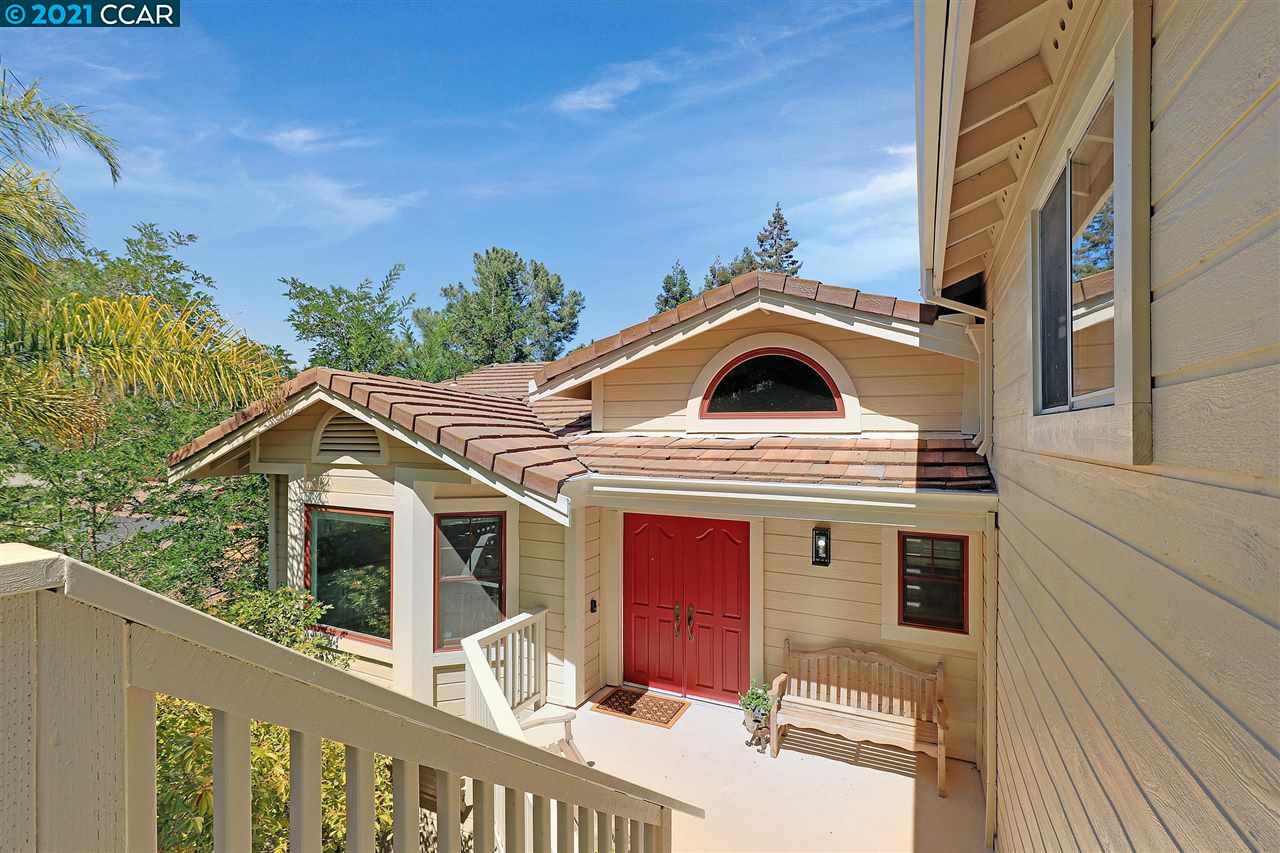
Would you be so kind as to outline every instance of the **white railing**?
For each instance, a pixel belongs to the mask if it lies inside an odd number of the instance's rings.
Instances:
[[[674,810],[702,818],[698,808],[450,715],[336,669],[69,558],[21,545],[0,545],[0,772],[0,834],[5,848],[55,850],[156,850],[156,694],[163,692],[213,709],[213,830],[215,851],[251,849],[250,719],[290,728],[290,851],[321,849],[321,737],[346,745],[347,850],[360,853],[374,847],[373,754],[392,757],[394,845],[397,851],[416,850],[424,768],[436,798],[438,851],[461,850],[463,779],[470,779],[473,850],[494,851],[500,836],[505,853],[534,851],[670,851]]]
[[[461,642],[466,664],[465,695],[467,719],[511,737],[522,738],[518,715],[523,711],[536,709],[546,703],[547,679],[546,609],[539,608],[531,613],[522,613],[490,628],[467,637]]]

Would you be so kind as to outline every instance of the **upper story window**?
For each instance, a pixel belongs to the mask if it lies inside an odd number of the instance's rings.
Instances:
[[[745,353],[726,364],[709,384],[703,400],[701,415],[705,417],[839,417],[844,413],[841,396],[829,374],[814,360],[798,352],[780,348],[768,348]]]
[[[488,513],[440,514],[436,516],[437,528],[436,649],[456,648],[465,637],[501,622],[505,617],[506,585],[505,512]]]
[[[322,618],[322,626],[342,634],[351,634],[382,643],[389,643],[391,626],[391,577],[392,519],[389,513],[306,506],[307,533],[304,581],[316,599],[330,608]]]
[[[1115,96],[1110,91],[1069,153],[1065,167],[1053,185],[1038,215],[1036,289],[1037,311],[1038,383],[1037,412],[1041,414],[1109,404],[1114,401],[1115,371],[1114,349],[1115,211],[1114,196]]]

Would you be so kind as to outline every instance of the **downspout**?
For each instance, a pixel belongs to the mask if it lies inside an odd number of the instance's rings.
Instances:
[[[975,440],[979,441],[976,452],[985,458],[990,448],[993,429],[992,392],[992,325],[988,319],[980,326],[973,322],[965,330],[979,355],[979,430]]]

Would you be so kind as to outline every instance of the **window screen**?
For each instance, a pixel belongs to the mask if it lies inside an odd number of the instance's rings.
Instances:
[[[1067,187],[1068,174],[1065,169],[1053,188],[1040,213],[1039,230],[1039,296],[1040,408],[1046,410],[1067,406],[1070,401],[1068,368],[1071,295],[1070,264],[1067,219],[1069,201]]]
[[[903,625],[967,633],[966,591],[967,581],[966,540],[961,537],[949,537],[918,534],[900,534],[900,621]]]
[[[1072,392],[1076,397],[1114,387],[1114,255],[1115,239],[1114,184],[1114,97],[1109,95],[1100,107],[1071,156],[1071,228]]]
[[[500,514],[448,515],[437,517],[438,534],[437,647],[456,646],[465,637],[501,622],[505,618],[504,515]]]
[[[793,356],[777,353],[769,353],[750,357],[730,369],[713,388],[706,409],[709,414],[744,413],[837,413],[839,409],[833,389],[825,378],[812,366]]]
[[[390,640],[391,586],[391,518],[386,515],[309,508],[310,535],[309,554],[310,585],[314,598],[331,608],[322,617],[322,625],[386,640]]]

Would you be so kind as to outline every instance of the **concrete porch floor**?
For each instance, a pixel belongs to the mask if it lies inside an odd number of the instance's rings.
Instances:
[[[705,821],[677,814],[674,823],[675,849],[689,851],[983,851],[983,798],[979,776],[972,764],[951,760],[948,767],[949,798],[941,799],[935,795],[936,766],[931,758],[808,732],[790,733],[777,760],[747,745],[740,710],[695,700],[671,730],[595,712],[591,701],[580,707],[573,728],[575,741],[586,758],[600,769],[702,807],[708,813]],[[552,742],[558,734],[559,726],[535,728],[528,733],[534,743]]]

